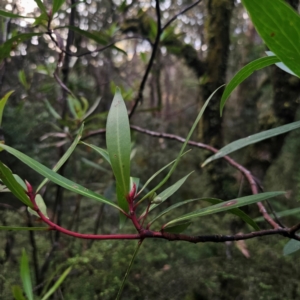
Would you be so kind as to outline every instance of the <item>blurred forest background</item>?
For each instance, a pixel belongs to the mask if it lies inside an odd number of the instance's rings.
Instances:
[[[31,37],[14,48],[7,57],[0,53],[0,96],[11,90],[15,90],[4,111],[2,131],[6,143],[50,167],[56,163],[70,144],[86,110],[101,97],[101,101],[95,112],[87,119],[84,134],[89,136],[85,141],[105,148],[105,135],[96,131],[105,127],[107,114],[116,86],[120,87],[129,111],[133,108],[150,58],[157,31],[157,17],[154,1],[118,0],[72,0],[64,4],[51,25],[59,43],[64,43],[66,50],[75,55],[62,57],[48,34]],[[145,84],[143,96],[131,119],[131,124],[154,131],[186,136],[204,100],[219,86],[227,82],[239,69],[252,60],[264,56],[266,49],[239,0],[203,0],[172,22],[161,36],[153,66]],[[296,299],[300,297],[298,253],[287,257],[282,256],[282,249],[287,240],[282,237],[273,236],[223,244],[194,244],[156,240],[148,240],[142,245],[124,290],[123,299]],[[28,252],[37,295],[42,292],[51,277],[55,277],[68,266],[73,266],[72,272],[52,299],[114,299],[136,245],[136,241],[96,241],[78,240],[53,232],[10,232],[0,231],[0,299],[12,299],[11,285],[20,284],[19,265],[22,247]],[[268,129],[299,120],[300,81],[274,66],[256,72],[236,89],[225,107],[225,113],[220,118],[219,109],[220,93],[211,102],[192,140],[217,147],[221,147],[234,140]],[[275,212],[297,208],[300,194],[300,170],[299,159],[300,141],[299,130],[238,151],[231,156],[254,173],[264,191],[283,190],[288,191],[287,195],[270,201]],[[224,162],[217,161],[202,169],[201,164],[210,153],[194,147],[182,160],[176,173],[170,180],[170,185],[191,171],[196,170],[186,183],[164,206],[169,205],[179,199],[189,199],[206,196],[227,200],[250,193],[250,189],[237,170],[233,169]],[[80,232],[113,233],[118,231],[118,213],[105,206],[73,194],[49,183],[43,192],[50,218],[67,228]],[[110,198],[114,198],[114,179],[108,165],[99,156],[84,145],[80,145],[59,173]],[[132,131],[132,176],[139,177],[143,183],[155,172],[177,156],[181,143]],[[241,220],[229,214],[218,214],[195,221],[188,231],[192,234],[231,234],[250,230]],[[37,219],[29,215],[10,194],[2,192],[0,202],[0,225],[39,226]],[[46,32],[44,20],[0,17],[0,38],[1,44],[17,33]],[[36,187],[43,178],[8,154],[1,152],[1,157],[14,172]],[[40,13],[34,1],[0,0],[1,9],[18,14],[38,17]],[[188,0],[160,0],[160,12],[162,26],[182,10],[196,2]],[[300,209],[280,220],[289,226],[300,218]],[[260,217],[257,206],[242,208],[253,218]],[[118,40],[115,47],[76,57]],[[178,210],[178,214],[208,204],[200,203]],[[94,34],[93,38],[82,32],[69,30],[68,24]],[[289,4],[298,9],[299,0],[288,0]],[[69,88],[79,101],[69,96],[63,85]],[[133,232],[133,228],[128,224],[122,231]],[[61,85],[53,76],[54,71],[60,77]],[[261,228],[269,228],[265,221],[260,221]],[[44,1],[45,5],[51,7],[51,1]]]

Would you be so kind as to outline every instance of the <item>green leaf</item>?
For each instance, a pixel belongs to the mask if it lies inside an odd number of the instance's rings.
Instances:
[[[57,172],[63,165],[66,162],[73,152],[78,144],[82,136],[82,134],[84,127],[84,123],[82,123],[77,134],[77,135],[74,140],[70,147],[68,149],[52,169],[55,172]],[[38,187],[36,191],[36,192],[40,191],[43,186],[49,181],[48,179],[44,179]]]
[[[27,299],[23,296],[23,292],[20,286],[16,285],[13,285],[12,288],[12,292],[15,299],[16,300],[25,300]]]
[[[99,106],[101,99],[101,97],[98,97],[94,103],[86,113],[83,117],[83,120],[87,119],[97,108]]]
[[[282,217],[293,215],[298,215],[298,220],[300,216],[300,208],[293,208],[295,209],[291,209],[279,212],[276,212],[276,216],[281,218]],[[254,221],[257,222],[265,221],[266,220],[262,217],[257,217],[259,218],[255,218]]]
[[[47,214],[47,208],[45,203],[41,195],[39,194],[37,194],[35,198],[35,201],[39,209],[43,215],[49,219],[48,215]],[[37,212],[30,208],[28,208],[29,213],[38,217],[39,219],[40,217]]]
[[[58,120],[62,119],[60,115],[58,113],[53,107],[47,99],[45,99],[43,100],[47,108],[54,118]]]
[[[298,76],[296,74],[289,69],[286,65],[281,62],[277,63],[276,62],[276,66],[283,70],[284,71],[294,76]],[[265,51],[268,56],[275,56],[275,54],[271,51]]]
[[[25,89],[28,90],[30,87],[30,85],[28,84],[24,70],[22,70],[18,72],[18,74],[19,80]]]
[[[186,214],[171,221],[167,223],[164,227],[169,227],[169,226],[174,224],[180,222],[193,219],[199,217],[217,213],[225,211],[239,207],[247,205],[261,201],[274,197],[285,194],[285,192],[266,192],[268,193],[263,193],[244,197],[227,201],[214,205]]]
[[[284,125],[276,128],[261,132],[245,138],[240,139],[229,144],[218,151],[218,152],[207,159],[205,161],[202,165],[202,167],[203,167],[212,161],[228,155],[228,154],[245,147],[247,146],[264,140],[284,133],[300,128],[300,121],[299,121]]]
[[[118,202],[119,206],[125,211],[128,211],[128,204],[126,198],[129,192],[130,174],[130,161],[131,143],[129,122],[127,110],[119,89],[117,88],[107,119],[106,132],[106,137],[107,149],[111,163],[112,168],[116,179]]]
[[[206,101],[200,111],[183,145],[175,161],[175,162],[170,170],[163,180],[153,189],[144,196],[139,202],[141,202],[145,199],[146,199],[162,186],[170,177],[175,170],[182,156],[186,146],[191,137],[206,108],[209,102],[217,91],[222,87],[224,86],[222,85],[213,92]]]
[[[10,56],[10,52],[18,46],[18,45],[26,40],[27,40],[34,36],[40,36],[44,34],[45,33],[22,33],[24,34],[19,34],[15,36],[8,40],[0,46],[0,61]]]
[[[299,37],[300,35],[300,18],[297,12],[289,5],[283,1],[278,0],[274,1],[248,0],[242,0],[242,2],[248,11],[252,21],[259,34],[271,51],[275,53],[280,60],[300,78],[300,41]]]
[[[291,239],[290,241],[285,244],[283,251],[283,255],[286,256],[291,254],[299,250],[300,250],[300,241]]]
[[[19,200],[23,202],[26,206],[33,207],[33,206],[30,200],[26,194],[24,189],[17,181],[13,175],[10,169],[6,166],[0,161],[0,177],[2,181],[6,186]],[[1,147],[6,145],[1,145]]]
[[[53,182],[71,191],[81,195],[98,201],[107,204],[116,208],[122,211],[119,206],[113,203],[101,195],[94,192],[68,179],[56,173],[50,169],[17,150],[10,147],[6,145],[1,145],[1,147],[11,154],[16,157],[31,168],[43,176],[47,178]]]
[[[11,13],[6,11],[0,10],[0,16],[1,16],[9,18],[31,18],[33,17],[29,17],[16,14]]]
[[[185,223],[184,223],[172,226],[169,227],[164,229],[164,232],[175,233],[182,233],[184,231],[190,226],[191,222],[187,222]]]
[[[177,161],[175,160],[177,159],[174,160],[163,167],[151,176],[144,185],[138,193],[139,194],[141,194],[143,190],[147,187],[150,182],[163,171]],[[183,156],[190,151],[192,150],[189,150],[185,152],[181,155],[181,157]]]
[[[43,13],[46,15],[48,15],[47,12],[46,8],[41,0],[34,0],[42,12]]]
[[[136,187],[136,193],[138,190],[140,182],[140,178],[134,177],[130,177],[130,191],[135,183]]]
[[[52,13],[53,15],[60,9],[63,4],[64,4],[65,0],[53,0]]]
[[[149,212],[156,208],[158,206],[166,200],[171,196],[183,185],[186,180],[193,172],[192,172],[187,175],[179,180],[174,184],[166,189],[154,198],[156,198],[160,200],[160,203],[154,204],[156,203],[152,204],[151,205],[149,209]],[[142,215],[143,216],[146,212],[146,210],[145,210]]]
[[[22,181],[24,180],[20,178],[17,174],[13,174],[13,175],[15,179],[24,190],[25,191],[27,191],[27,187],[24,181]]]
[[[42,300],[46,300],[55,292],[65,279],[70,272],[72,268],[70,266],[69,268],[64,271],[64,272],[55,283],[43,297]]]
[[[77,98],[72,95],[68,95],[67,99],[69,108],[71,113],[72,113],[73,117],[77,120],[79,120],[81,116],[83,111],[82,112],[82,107],[80,102]]]
[[[9,230],[16,231],[42,231],[49,230],[49,228],[47,227],[24,227],[8,226],[0,226],[0,230],[6,230],[11,231]]]
[[[26,295],[29,300],[33,300],[32,283],[31,284],[30,271],[29,267],[28,258],[25,249],[22,250],[21,267],[21,277],[23,285],[24,291]]]
[[[102,171],[106,173],[111,173],[111,171],[109,171],[98,164],[83,157],[82,156],[81,160],[83,163],[96,169]]]
[[[176,208],[187,204],[196,201],[202,200],[207,201],[212,204],[224,203],[224,201],[219,199],[213,198],[195,198],[197,199],[192,199],[183,201],[175,204],[169,207],[160,213],[152,220],[147,224],[149,225],[153,224],[155,221],[164,215]],[[233,214],[239,217],[254,228],[256,230],[260,230],[259,226],[245,213],[241,210],[237,208],[236,208],[228,211],[228,212]]]
[[[10,96],[14,91],[9,91],[11,92],[7,92],[0,100],[0,127],[2,123],[2,118],[4,109],[8,99]]]
[[[278,58],[273,56],[269,57],[268,56],[266,57],[260,58],[251,62],[242,68],[231,80],[228,84],[227,84],[222,96],[220,103],[220,113],[222,117],[222,112],[226,102],[233,90],[241,83],[250,76],[253,72],[261,69],[276,63],[280,61]]]
[[[101,148],[91,144],[86,143],[82,141],[79,143],[87,146],[93,149],[94,150],[104,158],[106,162],[107,161],[111,166],[111,163],[108,152],[105,150]]]
[[[104,45],[106,45],[108,42],[106,37],[103,37],[103,33],[102,35],[101,32],[98,32],[95,34],[88,31],[81,30],[81,29],[75,26],[66,26],[63,28],[68,28],[73,31],[83,36],[88,38],[89,39],[93,40],[99,44]]]

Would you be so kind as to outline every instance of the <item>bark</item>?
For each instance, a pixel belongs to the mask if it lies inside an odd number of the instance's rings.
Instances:
[[[208,18],[205,26],[208,50],[206,61],[206,67],[205,82],[202,87],[202,93],[203,101],[205,101],[216,88],[225,83],[225,80],[230,42],[230,21],[234,4],[234,0],[208,0],[207,4]],[[204,115],[200,133],[205,143],[218,147],[222,146],[223,135],[222,132],[222,121],[219,110],[219,102],[222,91],[213,98],[206,110]]]

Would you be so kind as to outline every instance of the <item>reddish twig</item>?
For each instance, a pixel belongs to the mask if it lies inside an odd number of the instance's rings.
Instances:
[[[47,218],[40,210],[35,201],[36,194],[34,193],[30,184],[26,181],[27,189],[27,193],[33,205],[33,208],[37,213],[43,222],[49,226],[49,230],[55,230],[62,233],[76,238],[98,240],[116,240],[114,239],[122,240],[126,239],[135,240],[143,240],[146,238],[156,238],[165,239],[169,241],[184,241],[193,243],[214,242],[221,242],[243,240],[270,235],[279,235],[300,241],[300,237],[294,233],[300,229],[300,223],[291,228],[281,228],[257,231],[245,234],[227,235],[208,235],[192,236],[181,234],[170,233],[163,231],[154,231],[142,228],[136,216],[133,203],[134,201],[134,193],[129,193],[127,200],[129,204],[130,216],[128,216],[132,221],[138,232],[137,234],[111,234],[107,235],[97,234],[84,234],[68,230],[56,224]]]

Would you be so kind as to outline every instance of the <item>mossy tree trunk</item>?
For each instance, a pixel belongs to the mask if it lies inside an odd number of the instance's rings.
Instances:
[[[207,0],[207,9],[208,15],[205,27],[205,31],[208,47],[206,61],[206,72],[202,89],[202,96],[204,102],[216,88],[225,83],[225,80],[230,42],[230,21],[234,4],[234,0]],[[218,147],[222,146],[222,121],[219,110],[220,96],[223,92],[219,92],[212,100],[206,110],[200,131],[200,134],[205,143]]]

